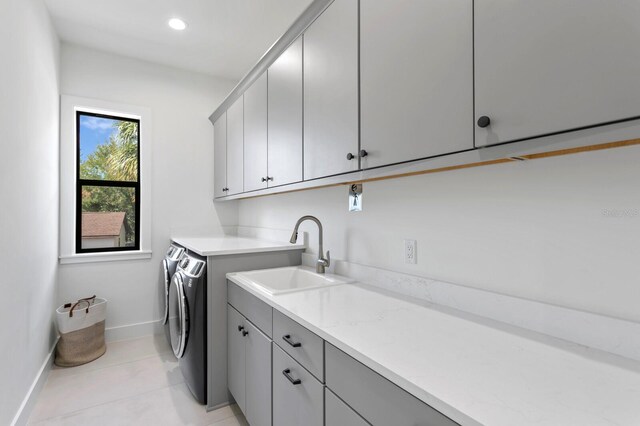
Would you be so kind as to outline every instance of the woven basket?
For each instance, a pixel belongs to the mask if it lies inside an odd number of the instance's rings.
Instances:
[[[103,355],[106,351],[105,338],[106,300],[94,297],[82,299],[73,304],[69,303],[61,306],[56,311],[58,325],[60,336],[56,349],[55,364],[64,367],[78,366],[92,361]]]

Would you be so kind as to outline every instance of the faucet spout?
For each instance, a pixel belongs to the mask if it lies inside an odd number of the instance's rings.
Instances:
[[[325,274],[325,268],[330,266],[330,254],[328,250],[325,257],[323,246],[323,228],[320,220],[313,216],[309,215],[302,216],[296,223],[290,240],[292,244],[296,243],[298,236],[298,230],[301,223],[308,220],[313,222],[317,224],[319,231],[319,251],[318,258],[316,264],[316,272],[320,274]]]

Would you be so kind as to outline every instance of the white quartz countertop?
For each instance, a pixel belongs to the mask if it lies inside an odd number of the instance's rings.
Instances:
[[[363,284],[346,284],[272,296],[236,278],[242,273],[227,274],[229,279],[415,396],[462,425],[513,426],[540,425],[558,426],[615,425],[633,426],[640,425],[640,363],[610,356],[535,333],[381,291]]]
[[[214,236],[212,237],[172,238],[172,241],[202,256],[215,256],[237,254],[263,252],[292,250],[297,249],[303,250],[306,246],[302,243],[292,244],[288,242],[276,242],[244,237],[228,236]]]

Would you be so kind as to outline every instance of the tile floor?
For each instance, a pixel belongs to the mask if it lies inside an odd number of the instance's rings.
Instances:
[[[29,425],[90,425],[94,426],[123,425],[157,425],[248,426],[247,422],[235,405],[208,412],[194,400],[184,381],[177,362],[163,334],[130,340],[108,343],[106,354],[91,363],[71,368],[61,368],[54,366],[29,419]]]

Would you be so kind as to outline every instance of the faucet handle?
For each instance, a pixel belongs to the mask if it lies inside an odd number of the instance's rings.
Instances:
[[[318,258],[318,262],[322,263],[322,265],[328,268],[330,265],[331,267],[331,252],[330,254],[328,249],[327,251],[327,257],[323,257],[319,259]]]

